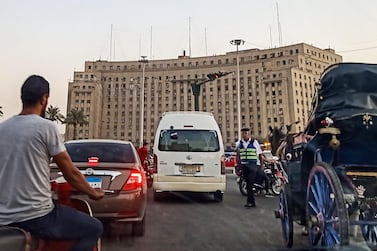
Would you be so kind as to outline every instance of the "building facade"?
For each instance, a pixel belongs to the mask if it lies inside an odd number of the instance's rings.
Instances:
[[[230,52],[222,55],[199,57],[180,56],[176,59],[141,61],[86,61],[84,71],[74,71],[74,79],[69,83],[67,113],[73,109],[82,110],[87,117],[88,123],[76,125],[76,138],[99,138],[129,140],[138,146],[140,137],[140,114],[144,113],[143,128],[142,132],[145,141],[152,142],[161,116],[165,111],[181,111],[194,110],[194,98],[190,85],[207,79],[207,74],[218,72],[235,72],[202,85],[199,100],[199,110],[213,113],[221,129],[224,141],[228,146],[238,138],[237,99],[237,52]],[[270,127],[286,125],[299,121],[295,128],[296,132],[303,130],[307,122],[312,99],[315,91],[315,85],[324,69],[333,64],[342,62],[342,57],[332,49],[322,49],[303,43],[265,50],[253,49],[238,51],[239,61],[241,108],[241,127],[250,127],[257,138],[266,140]],[[66,125],[66,140],[74,138],[74,126]],[[144,96],[144,112],[141,109],[141,100]],[[144,81],[144,95],[141,92],[141,86]]]

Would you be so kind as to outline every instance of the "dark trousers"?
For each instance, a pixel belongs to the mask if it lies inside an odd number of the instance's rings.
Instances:
[[[39,238],[52,239],[58,239],[77,240],[71,251],[92,251],[102,233],[103,229],[102,223],[96,218],[72,208],[61,205],[56,205],[52,212],[44,216],[22,222],[14,223],[9,225],[24,229]]]
[[[242,163],[242,170],[244,178],[246,182],[247,196],[247,203],[255,204],[255,200],[254,196],[253,187],[256,179],[257,169],[256,162],[255,164],[251,164],[243,165]]]
[[[257,166],[257,174],[256,183],[262,185],[264,184],[265,191],[268,192],[269,192],[269,186],[270,188],[269,179],[267,175],[264,171],[264,167],[260,166]]]

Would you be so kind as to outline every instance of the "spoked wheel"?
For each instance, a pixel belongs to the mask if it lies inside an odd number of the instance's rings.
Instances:
[[[344,199],[343,190],[338,177],[334,169],[326,163],[316,163],[311,170],[308,181],[306,212],[309,241],[312,246],[319,246],[332,248],[338,245],[349,245],[349,218]]]
[[[371,250],[376,251],[377,251],[377,227],[376,225],[372,225],[364,224],[366,225],[361,224],[360,227],[362,235],[368,246]],[[373,211],[371,210],[364,210],[360,212],[359,219],[361,221],[373,221],[377,220],[374,218]]]
[[[247,187],[246,180],[242,177],[241,177],[238,184],[239,185],[239,189],[241,193],[243,196],[247,196]]]
[[[279,195],[280,194],[282,189],[283,183],[282,179],[278,177],[277,177],[272,181],[271,188],[272,192],[276,195]]]
[[[277,212],[277,216],[279,219],[280,217],[283,235],[286,247],[291,248],[293,244],[293,223],[291,210],[292,210],[291,194],[288,186],[284,186],[281,190],[280,192],[279,201],[279,209]]]

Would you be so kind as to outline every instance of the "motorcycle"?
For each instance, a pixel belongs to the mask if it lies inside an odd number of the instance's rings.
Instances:
[[[270,189],[275,195],[279,195],[284,184],[288,183],[288,176],[279,160],[264,163],[264,173],[268,180],[269,185],[268,189]],[[241,169],[236,172],[237,176],[237,183],[240,191],[242,195],[247,196],[246,181],[242,175],[242,171]],[[262,184],[260,183],[254,183],[253,190],[256,195],[264,193],[265,187],[264,180],[257,176],[257,180],[262,180]]]

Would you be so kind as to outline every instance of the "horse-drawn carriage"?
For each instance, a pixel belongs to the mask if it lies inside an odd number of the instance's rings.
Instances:
[[[284,186],[280,195],[279,206],[275,216],[281,220],[284,239],[287,247],[292,247],[293,241],[293,222],[297,222],[306,228],[311,246],[333,247],[337,246],[348,245],[353,238],[362,236],[371,250],[377,250],[377,149],[376,145],[377,139],[377,65],[352,63],[342,63],[331,66],[323,73],[317,86],[316,94],[313,99],[311,115],[306,130],[298,136],[305,136],[305,141],[295,142],[295,136],[290,137],[285,143],[284,165],[288,174],[289,183]]]

